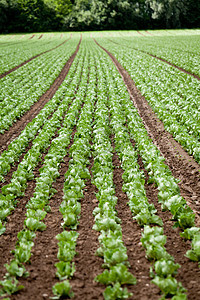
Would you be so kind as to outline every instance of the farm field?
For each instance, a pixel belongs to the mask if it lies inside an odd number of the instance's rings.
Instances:
[[[180,300],[200,298],[200,95],[200,30],[151,30],[147,31],[122,31],[43,33],[0,36],[0,241],[0,299],[104,299],[167,299]]]

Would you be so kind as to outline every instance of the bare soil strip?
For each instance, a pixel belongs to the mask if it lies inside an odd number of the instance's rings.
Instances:
[[[188,74],[188,75],[192,76],[198,80],[200,80],[200,77],[199,76],[188,71],[164,59],[156,56],[146,51],[133,47],[127,46],[126,44],[126,47],[130,48],[143,53],[148,54],[148,55],[153,57],[166,63],[178,69],[183,72]],[[115,41],[108,39],[112,42],[119,45],[120,44]]]
[[[70,159],[69,154],[64,158],[64,162],[61,163],[60,173],[60,177],[54,182],[52,187],[56,189],[57,193],[50,199],[49,204],[51,208],[51,213],[48,213],[45,219],[43,220],[47,227],[45,231],[36,233],[36,237],[34,241],[35,244],[32,250],[31,263],[30,265],[26,265],[26,268],[29,273],[29,277],[24,279],[22,277],[20,280],[20,284],[23,284],[25,288],[17,294],[11,296],[11,299],[30,300],[50,299],[51,295],[53,297],[52,288],[55,283],[59,281],[55,276],[56,270],[54,266],[55,263],[58,262],[57,256],[58,248],[57,244],[58,242],[55,236],[63,231],[61,226],[62,220],[62,215],[59,211],[60,205],[63,199],[63,192],[64,176],[68,168],[68,163]],[[67,149],[69,149],[73,143],[73,139],[76,129],[74,129],[71,140],[70,144]]]
[[[200,226],[200,171],[199,173],[200,168],[199,164],[180,146],[180,144],[175,141],[171,134],[166,131],[162,122],[160,121],[152,110],[145,98],[141,95],[140,91],[136,88],[135,84],[128,73],[120,64],[117,60],[111,53],[101,46],[96,42],[111,58],[124,81],[126,86],[134,105],[137,109],[140,116],[147,130],[150,137],[161,152],[161,154],[165,157],[166,163],[171,170],[174,177],[180,179],[179,186],[181,191],[181,195],[185,198],[188,204],[193,210],[196,214],[197,225]]]
[[[135,48],[134,49],[141,52],[142,52],[151,56],[168,64],[178,69],[183,72],[188,74],[189,75],[190,75],[199,80],[200,80],[200,77],[199,76],[188,71],[168,61],[162,58],[156,56],[150,53],[143,50],[142,50]]]
[[[64,42],[53,48],[43,52],[37,55],[36,55],[20,64],[21,65],[16,66],[13,68],[2,74],[0,74],[0,79],[4,77],[14,71],[26,64],[33,60],[34,59],[44,54],[53,50],[54,50],[62,45],[68,41],[69,39],[65,40]]]
[[[145,299],[143,300],[155,300],[160,298],[159,290],[151,281],[149,274],[150,267],[151,265],[145,257],[145,252],[142,248],[140,240],[141,236],[141,227],[137,223],[137,221],[133,220],[131,212],[127,204],[128,200],[127,195],[122,190],[123,181],[122,179],[123,171],[118,156],[115,151],[113,158],[113,162],[114,168],[113,175],[114,175],[113,179],[115,186],[116,195],[118,198],[118,202],[116,208],[118,215],[122,222],[121,224],[124,244],[126,247],[130,265],[129,271],[136,277],[137,281],[136,285],[127,286],[128,290],[134,294],[132,299],[137,300]],[[112,147],[114,148],[114,143],[112,143]]]
[[[0,261],[0,278],[2,277],[5,272],[5,267],[4,269],[3,265],[11,260],[12,256],[9,250],[10,250],[14,249],[17,239],[17,233],[23,229],[23,226],[25,218],[25,206],[26,204],[33,195],[36,185],[36,178],[40,176],[40,174],[39,170],[43,165],[45,156],[48,152],[51,146],[52,140],[58,137],[58,132],[59,128],[58,128],[55,133],[50,142],[50,144],[46,151],[42,154],[41,161],[38,165],[33,172],[34,174],[34,180],[28,182],[27,184],[27,188],[25,192],[25,196],[17,200],[19,201],[16,208],[15,209],[11,215],[7,217],[6,232],[1,236],[0,237],[0,257],[4,258]],[[63,116],[63,121],[65,117],[66,116]],[[71,141],[70,146],[72,143]],[[10,177],[12,176],[11,174]]]
[[[0,237],[0,258],[1,256],[0,263],[0,280],[2,280],[3,276],[5,273],[6,269],[4,268],[4,264],[10,262],[10,261],[13,257],[13,255],[9,252],[16,247],[15,246],[17,240],[17,236],[18,232],[22,230],[25,218],[25,206],[26,204],[33,195],[36,184],[36,180],[35,179],[33,180],[28,182],[27,187],[25,194],[25,196],[17,200],[19,201],[14,211],[11,215],[7,217],[6,232],[1,236]],[[45,154],[44,154],[40,163],[33,173],[36,179],[39,175],[39,169],[42,167]]]
[[[81,42],[81,38],[79,42],[79,43],[76,49],[76,50],[66,63],[61,71],[59,75],[55,80],[51,87],[44,93],[36,103],[32,106],[30,110],[23,115],[21,119],[12,126],[6,133],[2,134],[0,134],[0,153],[6,149],[10,142],[16,138],[29,122],[31,122],[33,119],[39,112],[44,106],[54,95],[64,80],[67,75],[75,57],[79,49],[80,44]]]
[[[38,39],[41,39],[43,36],[43,34],[41,34]]]
[[[95,186],[91,182],[91,180],[88,180],[84,189],[84,197],[81,203],[81,214],[80,223],[77,232],[79,233],[79,237],[77,241],[77,245],[76,250],[79,253],[75,256],[74,260],[76,268],[76,271],[70,283],[72,287],[75,294],[75,299],[80,300],[96,299],[101,300],[103,299],[103,292],[105,288],[104,286],[94,281],[94,278],[103,271],[102,266],[103,260],[94,254],[99,246],[98,238],[99,234],[98,232],[92,229],[94,223],[93,210],[98,205],[98,201],[95,197],[95,195],[98,191]],[[91,168],[93,163],[93,159],[90,159],[90,164],[89,169],[91,174]]]
[[[150,35],[153,36],[155,35],[146,30],[145,32]]]
[[[18,161],[12,166],[11,167],[11,168],[7,174],[4,178],[4,182],[0,182],[0,189],[5,185],[9,184],[12,177],[13,172],[15,172],[17,170],[18,166],[21,162],[26,154],[30,149],[32,146],[32,140],[28,145],[26,149],[20,157]]]
[[[184,256],[187,250],[191,249],[191,244],[189,240],[185,241],[181,238],[179,234],[182,231],[178,228],[173,228],[174,223],[171,219],[172,217],[171,213],[167,211],[163,212],[161,209],[161,205],[159,204],[157,199],[158,191],[154,184],[147,184],[149,178],[148,174],[144,167],[141,157],[139,155],[138,161],[140,168],[144,172],[145,176],[145,188],[149,202],[154,204],[154,205],[157,210],[157,215],[159,215],[163,221],[164,227],[164,233],[167,237],[167,242],[165,246],[168,252],[175,258],[175,262],[180,264],[181,266],[176,277],[177,280],[181,282],[183,286],[187,289],[188,299],[198,299],[198,294],[200,298],[200,269],[198,266],[198,262],[194,262],[190,260]]]
[[[137,33],[144,37],[146,37],[144,34],[139,31],[137,31]]]

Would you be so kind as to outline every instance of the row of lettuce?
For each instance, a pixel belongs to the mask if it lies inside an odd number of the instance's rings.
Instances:
[[[116,196],[115,187],[113,180],[113,174],[114,166],[112,160],[114,150],[111,144],[111,138],[110,115],[104,74],[101,63],[102,57],[102,53],[96,49],[94,42],[90,42],[90,47],[93,53],[97,58],[97,99],[93,125],[93,144],[92,153],[93,157],[92,176],[92,182],[96,187],[98,191],[96,195],[98,202],[98,207],[95,208],[93,212],[94,218],[94,224],[93,229],[101,233],[98,238],[100,246],[95,253],[102,258],[103,262],[102,266],[105,270],[95,278],[96,281],[107,286],[103,294],[105,299],[125,299],[133,296],[123,285],[127,284],[129,285],[136,284],[136,277],[128,270],[129,266],[127,251],[123,241],[121,222],[122,222],[117,215],[116,207],[118,200]]]
[[[84,196],[83,191],[86,181],[91,179],[98,190],[96,197],[99,205],[94,210],[94,224],[93,229],[100,232],[99,239],[100,246],[96,254],[102,257],[104,271],[94,279],[105,285],[104,299],[126,299],[133,296],[123,285],[128,284],[136,284],[136,279],[129,269],[127,250],[123,242],[121,223],[115,208],[118,200],[116,196],[113,180],[113,172],[114,166],[112,161],[113,153],[116,151],[120,159],[123,170],[123,189],[126,193],[129,200],[128,204],[133,215],[133,219],[142,227],[141,240],[147,259],[151,262],[150,269],[150,274],[153,278],[152,282],[158,286],[163,298],[171,296],[173,300],[187,299],[186,291],[182,285],[175,277],[180,266],[165,248],[167,238],[164,233],[162,220],[153,204],[148,201],[144,186],[144,175],[138,163],[138,154],[142,159],[143,163],[150,176],[150,182],[154,182],[159,190],[158,199],[164,210],[168,209],[172,214],[175,225],[181,228],[183,238],[192,240],[192,249],[185,254],[191,259],[199,262],[200,256],[199,250],[200,234],[199,228],[195,226],[195,216],[180,193],[176,180],[171,173],[159,151],[148,136],[147,132],[133,104],[121,78],[108,56],[91,40],[86,39],[81,44],[80,50],[64,83],[52,99],[57,99],[54,113],[41,130],[52,132],[44,146],[40,148],[39,144],[43,145],[44,136],[38,140],[39,134],[33,143],[41,154],[51,145],[45,157],[43,167],[39,170],[40,174],[36,181],[36,188],[33,196],[26,205],[26,218],[24,222],[24,229],[19,233],[16,247],[13,251],[14,259],[6,266],[7,272],[2,284],[1,295],[11,294],[22,288],[17,281],[20,276],[28,276],[25,266],[31,260],[31,250],[34,244],[35,232],[45,230],[46,226],[42,221],[50,211],[49,200],[56,191],[51,186],[59,175],[60,164],[68,153],[71,157],[65,177],[63,193],[63,200],[60,206],[60,211],[63,217],[63,232],[57,235],[58,245],[58,253],[57,257],[59,261],[56,265],[56,275],[60,281],[53,286],[54,300],[65,296],[70,297],[74,296],[69,279],[73,276],[75,269],[73,259],[76,254],[76,244],[78,236],[76,230],[79,223],[81,208],[81,201]],[[28,152],[18,167],[17,174],[10,184],[3,187],[1,197],[1,204],[7,203],[7,208],[12,207],[9,213],[13,210],[17,199],[22,196],[26,188],[28,180],[33,179],[33,170],[37,164],[30,170],[30,164]],[[76,124],[76,130],[72,145],[68,151],[72,130]],[[111,143],[111,135],[114,135],[114,149]],[[93,164],[90,174],[88,167],[92,160]],[[56,138],[52,138],[57,130],[61,125]],[[5,230],[5,224],[2,224],[2,234]],[[135,140],[135,146],[130,140]],[[2,220],[6,220],[7,213]],[[20,189],[16,188],[16,182]],[[49,123],[49,127],[44,127]]]
[[[152,36],[148,38],[143,38],[129,37],[127,36],[123,37],[123,45],[141,51],[143,51],[150,54],[165,60],[181,68],[182,68],[191,73],[200,76],[199,53],[200,40],[199,35],[190,36],[192,35],[188,35],[186,36],[180,36],[156,37]],[[118,41],[118,38],[115,39]]]
[[[130,210],[140,226],[144,227],[141,240],[143,246],[146,250],[146,257],[153,263],[153,267],[151,273],[153,277],[153,283],[159,287],[164,297],[172,296],[172,299],[186,299],[185,289],[182,286],[175,278],[177,270],[180,266],[174,262],[174,258],[167,252],[164,246],[166,242],[166,237],[163,231],[163,223],[160,217],[156,213],[154,205],[149,203],[145,192],[143,174],[137,162],[138,154],[142,154],[139,150],[139,140],[134,137],[136,144],[134,148],[130,139],[133,138],[133,132],[137,134],[140,138],[144,137],[140,144],[147,150],[147,155],[149,157],[148,146],[157,154],[156,157],[151,156],[151,161],[158,164],[164,160],[160,157],[159,152],[148,137],[147,133],[138,114],[134,108],[123,82],[113,65],[105,55],[102,62],[106,74],[105,78],[105,82],[109,83],[107,89],[108,104],[110,109],[110,122],[115,142],[115,148],[121,161],[121,165],[124,171],[123,176],[123,190],[128,194]],[[155,223],[159,226],[150,227]],[[171,181],[175,179],[171,175]]]
[[[36,178],[36,185],[33,197],[26,203],[26,218],[24,222],[24,228],[18,233],[18,237],[15,249],[12,250],[14,258],[10,263],[6,265],[7,272],[1,282],[1,295],[11,295],[24,287],[17,282],[20,277],[26,277],[29,275],[25,267],[31,260],[31,252],[34,245],[35,232],[45,230],[46,226],[43,221],[47,214],[51,212],[51,208],[49,205],[49,201],[56,191],[52,186],[59,174],[61,163],[68,152],[68,147],[72,138],[72,133],[76,125],[79,114],[84,103],[84,95],[87,88],[88,72],[88,58],[83,49],[75,59],[74,63],[66,79],[53,98],[60,99],[60,104],[52,117],[48,120],[49,124],[48,128],[44,125],[40,132],[50,132],[52,140],[45,141],[45,136],[36,143],[38,151],[40,155],[49,148],[47,153],[44,158],[43,166],[39,170],[39,177]],[[73,246],[77,238],[77,234],[64,231],[56,237],[59,241],[58,246],[59,246],[58,257],[61,261],[56,265],[57,269],[56,275],[62,280],[61,284],[57,284],[52,288],[56,298],[60,290],[64,284],[64,291],[66,287],[64,280],[67,275],[73,274],[73,264],[70,268],[70,260],[65,265],[67,255],[73,259],[73,255],[67,250],[67,246]],[[27,185],[22,186],[19,180],[20,189],[18,194],[14,193],[10,190],[7,195],[17,198],[23,195]],[[64,219],[63,228],[68,227],[66,206],[64,205],[65,199],[60,207]],[[56,126],[52,124],[54,116],[57,116]],[[9,189],[10,185],[3,187],[3,191]],[[24,181],[30,180],[25,173]],[[46,142],[44,147],[40,148],[40,144],[44,145],[42,141]],[[15,179],[18,180],[22,178],[22,174]],[[32,167],[28,163],[26,167]],[[20,169],[21,162],[17,168]],[[27,171],[33,171],[28,169]]]
[[[77,37],[69,40],[59,47],[36,58],[27,64],[12,72],[0,80],[0,87],[1,91],[0,102],[0,133],[4,133],[8,129],[29,110],[32,105],[37,102],[42,95],[48,90],[59,75],[66,62],[75,51],[79,40]]]
[[[10,143],[7,150],[4,151],[0,157],[0,167],[1,181],[4,181],[5,176],[13,165],[20,160],[21,155],[26,152],[25,156],[18,165],[17,170],[13,172],[11,182],[2,187],[0,197],[1,202],[0,209],[0,233],[2,234],[6,229],[6,217],[14,210],[17,203],[16,199],[20,196],[23,196],[26,189],[28,180],[34,179],[34,174],[33,172],[41,160],[43,153],[45,153],[50,145],[52,137],[55,135],[56,131],[60,126],[67,109],[75,95],[76,90],[79,84],[84,64],[81,51],[77,56],[71,69],[66,79],[52,99],[46,104],[40,112],[25,128],[18,137]],[[27,152],[26,148],[31,142],[31,147]]]
[[[167,131],[171,133],[174,137],[190,155],[193,155],[196,161],[200,163],[200,138],[199,134],[200,130],[199,123],[200,116],[198,107],[199,97],[199,81],[191,76],[159,60],[148,55],[130,48],[122,46],[123,44],[123,40],[119,38],[117,44],[107,39],[97,39],[99,43],[114,55],[120,63],[129,73],[138,88],[145,97],[158,117],[163,123]]]
[[[50,50],[60,45],[63,41],[68,39],[70,36],[69,34],[64,36],[62,39],[60,34],[44,34],[39,40],[39,36],[32,35],[28,36],[23,36],[7,40],[2,40],[0,44],[1,46],[0,69],[0,74],[3,74],[13,68],[19,65],[25,61],[37,55]],[[33,36],[33,38],[30,37]]]

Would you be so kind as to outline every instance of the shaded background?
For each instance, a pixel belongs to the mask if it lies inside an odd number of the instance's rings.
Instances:
[[[69,0],[0,0],[0,33],[21,32],[67,31],[96,30],[121,30],[126,29],[130,30],[141,29],[163,29],[168,28],[172,29],[181,28],[196,28],[200,27],[200,1],[194,0],[138,0],[140,1],[130,0]]]

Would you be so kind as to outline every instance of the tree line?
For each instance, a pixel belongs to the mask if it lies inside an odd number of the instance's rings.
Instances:
[[[182,28],[195,28],[200,27],[200,1],[194,0],[0,0],[0,33],[19,32],[31,32],[54,31],[67,31],[107,30],[128,30],[149,29]]]

